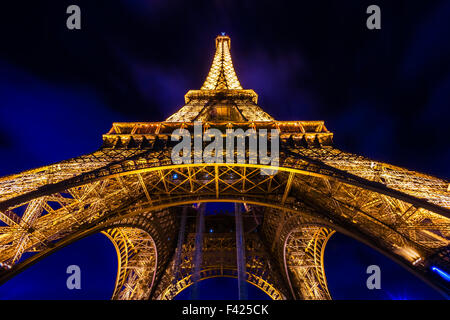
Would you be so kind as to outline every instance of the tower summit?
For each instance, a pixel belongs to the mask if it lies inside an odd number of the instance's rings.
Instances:
[[[230,46],[231,42],[229,36],[221,35],[217,36],[215,41],[216,47],[216,51],[214,57],[213,62],[207,77],[201,89],[202,90],[215,90],[238,89],[243,89],[238,79],[233,66],[230,50]]]
[[[232,121],[239,122],[258,121],[273,121],[274,119],[260,108],[257,104],[257,95],[253,90],[243,89],[239,81],[234,68],[230,52],[231,42],[230,37],[223,33],[215,38],[215,52],[211,66],[205,81],[200,90],[190,90],[185,96],[185,106],[166,120],[169,122],[185,122]]]

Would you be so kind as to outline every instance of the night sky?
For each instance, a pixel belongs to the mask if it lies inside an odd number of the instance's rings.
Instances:
[[[324,120],[328,129],[334,133],[335,145],[340,149],[448,179],[450,175],[450,157],[448,120],[450,113],[450,1],[210,1],[131,0],[115,1],[43,1],[25,2],[20,0],[0,7],[0,176],[5,175],[70,158],[96,150],[101,144],[101,135],[109,130],[113,121],[162,121],[183,105],[185,93],[190,89],[198,89],[204,81],[214,53],[214,39],[221,31],[229,34],[234,65],[243,88],[253,88],[259,95],[259,105],[278,120]],[[39,263],[0,288],[0,298],[108,298],[112,292],[116,260],[114,250],[103,235],[95,235],[71,245]],[[326,250],[326,266],[331,294],[334,298],[401,299],[439,298],[437,294],[404,270],[376,252],[342,235],[334,235]],[[79,264],[86,273],[84,289],[78,292],[65,289],[65,267],[70,264]],[[382,290],[370,291],[365,288],[365,268],[370,264],[379,264],[382,270]],[[82,30],[66,29],[66,7],[76,3],[82,8]],[[382,30],[366,29],[366,7],[375,3],[381,7]],[[230,279],[225,286],[223,279],[211,282],[210,289],[236,286]]]

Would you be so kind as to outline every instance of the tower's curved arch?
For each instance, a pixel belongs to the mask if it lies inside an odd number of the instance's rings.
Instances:
[[[285,238],[283,248],[283,253],[284,273],[289,285],[293,297],[305,300],[328,300],[332,298],[328,288],[324,266],[324,253],[327,242],[334,232],[328,228],[315,225],[302,225],[290,231]]]
[[[52,247],[42,251],[19,263],[3,277],[2,282],[6,281],[34,264],[64,247],[96,233],[102,233],[110,240],[116,250],[118,265],[112,300],[139,300],[148,299],[155,288],[156,279],[160,276],[166,267],[164,263],[169,257],[171,242],[166,240],[171,236],[175,238],[175,228],[169,228],[162,230],[152,219],[147,218],[151,215],[145,212],[140,214],[111,221],[74,232],[65,236]],[[166,210],[159,213],[161,222],[166,220],[163,224],[169,225],[173,224],[173,214]],[[159,258],[163,262],[158,262],[158,251],[161,256]]]
[[[286,299],[283,293],[276,288],[273,284],[269,282],[261,276],[258,276],[251,273],[247,272],[247,278],[246,282],[256,287],[268,295],[273,300],[281,300]],[[192,275],[188,275],[168,287],[155,299],[162,300],[170,300],[187,288],[188,288],[194,284],[192,280]],[[198,282],[213,278],[225,277],[238,279],[236,266],[228,266],[223,268],[207,268],[202,270]]]
[[[118,261],[118,268],[114,290],[112,297],[113,300],[137,300],[148,299],[154,286],[157,271],[158,261],[158,257],[156,245],[149,233],[139,228],[125,227],[116,227],[102,232],[113,244],[116,250]]]

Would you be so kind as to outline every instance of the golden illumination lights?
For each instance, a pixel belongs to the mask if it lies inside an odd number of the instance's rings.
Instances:
[[[277,121],[259,107],[257,94],[252,89],[243,89],[236,75],[231,58],[229,37],[222,35],[216,38],[216,49],[211,67],[201,90],[190,90],[185,96],[185,105],[163,122],[114,123],[109,131],[103,135],[103,145],[97,151],[56,163],[0,178],[0,283],[6,281],[35,262],[61,248],[93,233],[102,232],[114,243],[118,258],[118,270],[113,299],[171,299],[179,292],[192,284],[194,242],[192,228],[180,229],[180,211],[188,210],[191,215],[197,215],[200,203],[215,202],[244,203],[246,211],[241,214],[259,222],[259,231],[245,234],[247,281],[261,289],[275,299],[331,299],[326,280],[323,257],[327,241],[335,231],[342,231],[374,247],[421,276],[443,292],[448,292],[448,284],[429,274],[430,263],[444,270],[449,265],[448,248],[450,237],[450,202],[449,181],[339,150],[333,143],[333,133],[328,130],[323,121]],[[280,141],[280,157],[276,174],[261,175],[261,169],[269,170],[275,168],[261,163],[204,163],[174,164],[171,157],[173,131],[182,128],[194,135],[194,122],[201,122],[205,128],[216,128],[224,132],[228,129],[277,129]],[[204,237],[204,249],[199,278],[204,279],[219,276],[237,277],[234,234],[215,233]],[[178,237],[187,231],[182,251],[176,251]],[[182,261],[175,261],[175,251],[182,257]]]

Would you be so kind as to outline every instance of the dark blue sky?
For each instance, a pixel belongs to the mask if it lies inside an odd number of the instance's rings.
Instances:
[[[189,1],[43,1],[28,3],[19,0],[3,6],[0,15],[0,176],[77,156],[97,149],[101,143],[101,134],[107,132],[114,121],[161,121],[182,106],[184,92],[201,86],[211,62],[215,35],[223,31],[231,36],[233,61],[242,85],[258,92],[261,106],[278,120],[324,120],[328,128],[335,133],[335,145],[341,149],[445,178],[450,178],[450,154],[447,120],[450,116],[450,1],[375,1],[382,9],[382,30],[370,31],[365,28],[366,8],[373,1],[198,1],[195,6]],[[332,295],[338,298],[363,297],[352,277],[345,286],[341,280],[359,273],[373,258],[386,266],[386,291],[368,297],[435,297],[429,290],[414,286],[409,274],[379,255],[343,237],[336,236],[329,244],[329,278]],[[33,272],[34,282],[44,277],[49,269],[40,265],[56,266],[51,275],[63,275],[49,287],[59,298],[69,293],[59,291],[65,268],[75,254],[83,264],[91,261],[79,252],[86,252],[100,259],[93,265],[113,267],[111,255],[92,254],[108,244],[100,236],[93,236],[59,252],[60,258],[50,257],[26,272]],[[79,3],[82,11],[82,31],[68,31],[65,26],[66,6]],[[24,279],[12,292],[1,287],[2,297],[13,297],[21,287],[25,295],[37,288],[44,289],[43,283],[26,288]],[[107,298],[111,283],[106,272],[97,271],[105,285],[103,289],[93,286],[89,298],[100,292]],[[333,259],[343,261],[341,267],[332,263]]]

